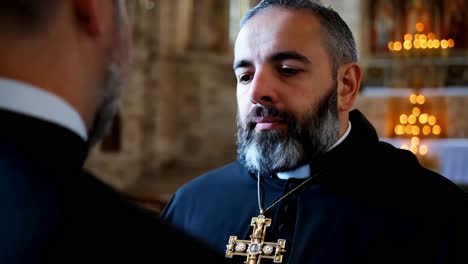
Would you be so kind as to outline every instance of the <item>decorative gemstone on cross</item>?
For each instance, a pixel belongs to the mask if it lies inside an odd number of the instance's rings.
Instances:
[[[238,240],[236,236],[230,236],[228,244],[226,246],[226,257],[231,258],[236,255],[245,256],[247,257],[246,264],[260,264],[261,259],[264,258],[273,259],[273,263],[282,263],[283,255],[285,251],[285,246],[286,240],[279,238],[277,243],[271,242],[265,242],[266,229],[271,225],[271,219],[263,217],[265,215],[260,215],[257,217],[252,217],[251,224],[253,227],[252,235],[250,236],[251,240]]]

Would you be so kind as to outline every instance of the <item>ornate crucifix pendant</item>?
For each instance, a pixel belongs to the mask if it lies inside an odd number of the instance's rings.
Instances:
[[[250,241],[248,240],[238,240],[236,236],[230,236],[227,246],[225,257],[231,258],[235,255],[247,256],[246,264],[260,264],[261,259],[264,258],[273,259],[273,263],[282,263],[283,255],[285,251],[285,246],[286,240],[279,238],[277,243],[264,241],[267,227],[271,226],[271,219],[263,217],[265,216],[261,214],[257,217],[253,217],[251,221],[251,226],[253,226],[253,230]]]

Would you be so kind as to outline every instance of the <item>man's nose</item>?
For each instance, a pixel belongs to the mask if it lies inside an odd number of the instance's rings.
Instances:
[[[275,87],[277,84],[274,78],[275,77],[264,68],[263,70],[257,71],[254,76],[251,84],[249,93],[250,99],[254,104],[271,105],[275,104],[277,100],[277,96],[275,91]]]

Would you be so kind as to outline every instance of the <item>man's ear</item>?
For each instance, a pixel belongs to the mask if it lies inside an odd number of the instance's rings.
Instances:
[[[77,21],[84,31],[95,37],[99,35],[103,32],[103,26],[99,16],[98,15],[98,4],[97,2],[102,0],[73,0],[73,5]]]
[[[357,63],[353,62],[342,65],[339,67],[337,76],[338,80],[338,107],[340,112],[345,112],[350,111],[353,106],[357,96],[359,92],[361,79],[361,68]]]

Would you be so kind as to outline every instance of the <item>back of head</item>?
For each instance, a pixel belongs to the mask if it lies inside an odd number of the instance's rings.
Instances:
[[[16,80],[30,85],[64,101],[79,114],[87,130],[89,143],[94,144],[105,134],[119,105],[122,87],[126,84],[130,63],[131,32],[124,0],[0,0],[0,56],[2,60],[0,67],[0,78]]]
[[[325,43],[323,43],[327,49],[328,54],[332,63],[332,72],[336,72],[340,65],[358,61],[355,41],[352,33],[345,21],[340,16],[337,12],[330,8],[322,5],[312,0],[262,0],[256,6],[249,10],[243,18],[240,24],[241,28],[253,17],[264,10],[271,7],[276,7],[299,11],[309,12],[318,17],[322,26],[322,30],[325,36]]]
[[[0,3],[0,31],[2,34],[27,33],[35,32],[45,28],[48,23],[54,15],[57,8],[57,5],[60,0],[2,0]]]

